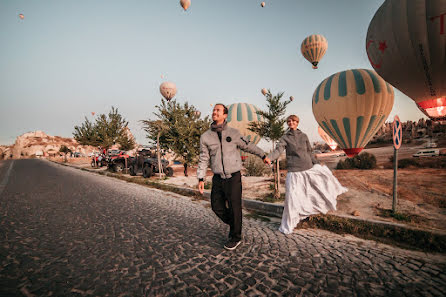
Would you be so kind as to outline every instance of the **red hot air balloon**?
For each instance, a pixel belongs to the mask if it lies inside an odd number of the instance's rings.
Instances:
[[[421,111],[433,120],[441,121],[446,119],[446,53],[445,49],[446,41],[446,0],[386,0],[375,14],[369,25],[366,41],[366,50],[370,63],[379,75],[413,100]]]
[[[189,7],[191,4],[191,0],[181,0],[180,3],[184,10],[186,11]]]
[[[160,91],[163,97],[168,101],[172,99],[176,94],[177,90],[175,84],[171,82],[163,82],[160,86]]]
[[[19,14],[19,18],[23,20],[24,19],[24,15],[23,14]]]
[[[91,112],[92,116],[96,115],[95,114],[95,112]]]

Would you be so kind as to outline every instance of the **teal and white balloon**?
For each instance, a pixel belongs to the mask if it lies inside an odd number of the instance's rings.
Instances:
[[[262,117],[255,112],[260,111],[255,105],[246,103],[236,103],[228,106],[228,115],[227,122],[229,126],[238,129],[241,133],[244,136],[250,141],[256,144],[260,141],[261,137],[248,129],[250,122],[263,121],[263,117]]]
[[[394,94],[392,86],[385,81],[374,70],[360,69],[353,69],[336,73],[322,81],[315,91],[313,96],[312,105],[315,118],[319,125],[346,153],[350,157],[359,153],[384,123],[392,109],[394,101]]]

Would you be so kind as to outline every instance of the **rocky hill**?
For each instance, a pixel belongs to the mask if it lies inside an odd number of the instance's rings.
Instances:
[[[422,118],[417,121],[412,121],[402,122],[403,139],[403,143],[410,143],[416,140],[429,139],[442,143],[442,142],[446,142],[446,125],[439,122],[434,122],[430,120],[426,120]],[[392,136],[392,122],[386,122],[378,131],[375,135],[370,142],[370,144],[387,143],[393,143]]]
[[[97,149],[91,146],[80,145],[77,141],[71,138],[65,138],[58,136],[51,136],[46,134],[42,131],[36,131],[34,132],[29,132],[22,135],[18,136],[14,144],[9,146],[0,146],[0,159],[15,159],[39,157],[46,157],[59,155],[59,150],[61,146],[65,145],[73,152],[78,152],[85,155],[89,154]]]

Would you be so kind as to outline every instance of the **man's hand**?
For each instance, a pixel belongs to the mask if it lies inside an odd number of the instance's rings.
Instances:
[[[198,189],[201,195],[202,193],[203,195],[204,189],[204,181],[199,181],[198,185]]]
[[[271,160],[270,159],[266,157],[263,161],[264,161],[265,164],[271,165]]]

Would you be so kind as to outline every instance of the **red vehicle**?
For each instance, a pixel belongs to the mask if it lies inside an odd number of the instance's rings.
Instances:
[[[115,172],[121,172],[125,169],[130,167],[129,166],[131,162],[132,157],[125,153],[126,152],[115,150],[111,150],[113,151],[109,151],[109,156],[107,164],[108,168]]]
[[[107,162],[105,154],[101,154],[97,153],[98,154],[93,155],[91,163],[92,168],[93,167],[99,167],[106,166],[107,164]]]

